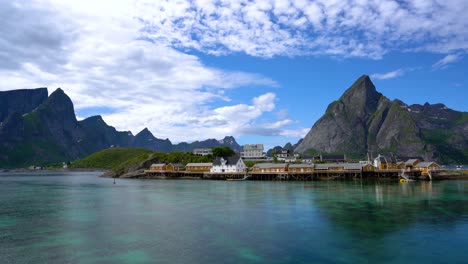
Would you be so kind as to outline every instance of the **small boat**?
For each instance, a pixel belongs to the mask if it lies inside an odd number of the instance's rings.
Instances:
[[[463,165],[457,165],[456,168],[457,170],[461,170],[463,167]]]
[[[400,183],[412,182],[416,180],[411,179],[407,176],[406,175],[404,170],[403,169],[401,173],[399,173],[400,181]]]

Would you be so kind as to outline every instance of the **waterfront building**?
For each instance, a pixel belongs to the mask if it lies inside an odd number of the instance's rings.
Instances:
[[[419,163],[420,163],[420,160],[418,159],[410,159],[406,161],[405,166],[407,170],[411,170],[413,168]]]
[[[185,171],[185,166],[183,164],[177,163],[175,164],[170,164],[169,163],[168,168],[171,168],[173,172],[174,171]]]
[[[397,162],[397,169],[405,169],[405,165],[406,163],[401,161],[399,162]]]
[[[213,163],[188,163],[186,166],[186,171],[191,172],[209,172],[211,169],[213,165]]]
[[[167,165],[165,164],[153,164],[150,166],[150,170],[153,171],[166,171],[166,169]]]
[[[358,163],[326,163],[324,164],[315,164],[315,170],[322,171],[362,171],[362,165]]]
[[[393,170],[398,169],[396,160],[395,158],[391,156],[387,157],[379,154],[374,160],[373,164],[375,168],[379,169],[380,170]]]
[[[252,169],[252,172],[257,173],[270,173],[287,172],[288,168],[288,164],[286,163],[257,163],[259,164],[255,164]]]
[[[203,156],[212,155],[213,153],[212,154],[212,149],[210,148],[197,148],[193,150],[193,154],[196,155]]]
[[[414,170],[418,170],[422,172],[423,174],[427,174],[430,172],[440,170],[440,165],[434,162],[420,162],[414,166]]]
[[[162,163],[158,164],[152,164],[150,167],[150,171],[159,172],[165,172],[180,171],[184,171],[185,169],[185,167],[181,164],[169,164]]]
[[[243,146],[243,150],[241,153],[241,157],[245,159],[265,159],[264,146],[263,144],[247,144]]]
[[[240,156],[238,155],[234,155],[236,156],[228,157],[219,157],[214,161],[210,170],[210,172],[215,173],[240,173],[245,171],[247,167]]]
[[[313,173],[314,171],[314,164],[290,164],[288,167],[288,172],[293,173]]]

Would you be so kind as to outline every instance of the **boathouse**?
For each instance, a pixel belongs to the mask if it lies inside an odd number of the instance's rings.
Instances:
[[[213,163],[188,163],[186,166],[186,171],[189,172],[209,172],[211,169],[213,165]]]
[[[166,171],[167,167],[167,164],[162,163],[160,164],[152,164],[150,167],[150,171]]]
[[[412,169],[419,163],[420,163],[420,160],[418,159],[411,159],[407,160],[405,164],[406,170],[410,171]]]
[[[419,163],[415,165],[413,169],[416,170],[423,172],[421,173],[423,174],[427,174],[430,172],[440,170],[441,166],[434,162],[419,162]]]
[[[314,164],[292,164],[288,166],[288,172],[293,173],[313,173],[314,171]]]
[[[258,163],[253,166],[252,171],[254,173],[270,173],[287,172],[288,168],[288,164],[286,163]]]

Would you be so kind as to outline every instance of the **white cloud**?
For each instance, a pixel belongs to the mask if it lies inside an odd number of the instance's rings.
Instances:
[[[250,55],[265,57],[307,54],[325,54],[343,57],[362,57],[379,58],[392,50],[425,51],[444,53],[459,50],[467,51],[468,21],[464,18],[468,10],[468,2],[463,0],[452,0],[446,1],[430,0],[422,1],[418,0],[398,1],[355,0],[343,1],[317,0],[312,1],[300,0],[279,0],[199,1],[138,1],[137,14],[145,24],[145,37],[177,47],[193,49],[212,54],[223,54],[233,52],[242,52]]]
[[[147,126],[159,137],[168,137],[175,141],[201,139],[258,132],[267,135],[300,135],[305,133],[286,127],[293,124],[286,116],[270,120],[260,120],[266,113],[275,112],[276,94],[266,92],[252,99],[250,103],[230,104],[229,90],[240,87],[261,85],[271,87],[278,85],[270,78],[253,73],[223,70],[207,66],[197,56],[186,54],[187,50],[219,55],[238,52],[263,57],[319,54],[341,57],[357,57],[378,58],[395,49],[458,54],[464,54],[468,48],[468,20],[463,18],[468,11],[468,2],[463,0],[435,1],[404,1],[357,0],[341,1],[319,0],[314,1],[296,0],[247,1],[209,0],[148,1],[144,0],[82,0],[78,1],[38,0],[25,2],[13,1],[0,1],[0,79],[4,90],[31,87],[62,87],[73,100],[77,109],[82,110],[104,106],[113,110],[104,115],[105,121],[121,130],[131,129],[134,133]],[[384,74],[376,74],[377,78],[390,78],[403,75],[404,69]],[[232,121],[236,116],[243,121]]]
[[[401,76],[405,73],[405,70],[403,69],[399,69],[385,73],[375,73],[371,75],[371,78],[374,79],[383,80],[395,78]]]
[[[103,116],[106,122],[120,130],[131,130],[135,134],[146,126],[159,138],[170,138],[173,142],[220,138],[229,135],[240,136],[245,127],[253,126],[263,114],[275,110],[275,93],[266,93],[252,99],[251,104],[229,104],[229,90],[245,86],[256,86],[277,87],[276,81],[254,73],[222,70],[204,65],[198,57],[184,53],[161,43],[141,39],[140,30],[142,25],[135,17],[132,1],[59,1],[52,4],[46,0],[33,2],[30,6],[7,1],[0,3],[0,25],[0,58],[0,79],[4,90],[38,87],[62,87],[72,99],[78,112],[90,109],[107,108]],[[182,9],[175,8],[167,13],[179,16]]]
[[[460,54],[450,54],[446,56],[438,61],[434,64],[431,66],[435,69],[442,69],[447,67],[448,65],[448,64],[456,62],[460,60],[463,56]]]

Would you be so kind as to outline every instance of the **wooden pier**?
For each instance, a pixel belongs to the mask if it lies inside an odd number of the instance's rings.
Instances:
[[[220,173],[200,172],[178,171],[158,171],[146,170],[144,178],[175,179],[193,178],[198,179],[225,180],[242,180],[240,179],[258,181],[302,181],[325,180],[351,180],[355,179],[359,180],[364,179],[376,180],[381,179],[394,179],[398,181],[400,170],[382,170],[367,172],[352,170],[317,170],[313,172],[293,172],[275,172],[261,173],[257,172],[235,173]],[[421,178],[421,171],[412,171],[410,172],[405,172],[406,176],[411,179],[417,180]]]

